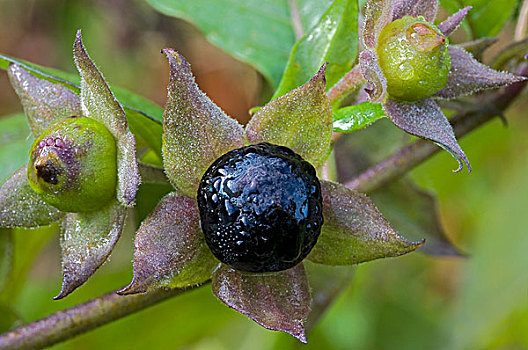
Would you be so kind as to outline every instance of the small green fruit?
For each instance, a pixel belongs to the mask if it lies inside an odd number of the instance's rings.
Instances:
[[[99,209],[109,202],[115,195],[117,178],[116,143],[114,138],[104,125],[91,118],[71,116],[53,124],[40,135],[34,142],[30,151],[30,163],[28,167],[28,177],[31,188],[48,203],[65,212],[84,212]]]
[[[377,52],[380,66],[387,81],[387,90],[390,97],[405,101],[414,101],[430,97],[447,85],[448,76],[451,65],[451,60],[448,49],[448,40],[438,28],[421,17],[414,17],[406,16],[387,25],[381,32],[378,38]]]

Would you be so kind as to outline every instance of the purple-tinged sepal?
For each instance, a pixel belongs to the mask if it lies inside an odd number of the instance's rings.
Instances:
[[[31,74],[17,64],[11,64],[8,69],[8,74],[12,86],[20,99],[31,129],[34,136],[38,136],[52,124],[64,118],[71,116],[77,116],[81,115],[80,99],[76,94],[64,86],[41,79]]]
[[[49,225],[60,220],[64,214],[54,207],[43,200],[31,189],[27,176],[27,166],[23,166],[4,182],[0,188],[0,227],[20,227],[33,228],[41,226]]]
[[[444,21],[437,26],[440,31],[445,35],[447,36],[449,35],[457,29],[464,18],[472,7],[473,6],[468,6],[458,11],[458,12],[452,15]]]
[[[275,273],[260,274],[239,272],[223,264],[213,273],[213,293],[229,307],[249,317],[262,326],[271,330],[286,332],[306,344],[306,338],[304,324],[310,311],[311,295],[304,267],[302,263],[290,269]]]
[[[195,200],[175,193],[171,193],[164,197],[153,211],[142,223],[136,234],[134,260],[134,277],[130,285],[117,293],[122,294],[134,294],[158,288],[174,288],[185,287],[202,283],[209,279],[213,270],[219,263],[214,257],[205,243],[204,236],[200,230],[198,209]]]
[[[432,22],[435,18],[438,10],[438,0],[395,0],[394,3],[394,8],[392,14],[392,19],[394,20],[399,19],[405,16],[410,16],[414,17],[423,16],[428,22]]]
[[[450,153],[459,163],[459,167],[454,171],[459,172],[465,163],[471,172],[471,167],[465,154],[457,142],[453,129],[451,125],[436,103],[430,98],[410,103],[390,99],[389,98],[383,106],[386,113],[390,120],[398,127],[410,134],[433,141]]]
[[[210,165],[223,154],[233,149],[242,147],[245,143],[245,134],[241,125],[235,120],[229,117],[200,90],[196,83],[189,64],[185,58],[172,49],[164,49],[163,53],[167,56],[170,67],[170,76],[167,101],[164,115],[163,130],[163,143],[162,147],[165,171],[171,183],[187,196],[195,196],[201,178]]]
[[[460,48],[455,46],[450,46],[449,51],[452,62],[450,73],[449,73],[447,85],[434,96],[437,97],[450,99],[475,93],[484,90],[492,89],[510,85],[514,83],[526,80],[526,77],[519,76],[506,72],[496,71],[474,59],[471,54]]]
[[[369,97],[370,102],[377,103],[381,103],[385,101],[387,97],[387,82],[379,64],[377,55],[374,51],[368,50],[364,50],[359,57],[359,62],[363,76],[369,83],[365,90]]]
[[[96,211],[84,213],[68,213],[63,221],[61,229],[61,243],[63,278],[62,291],[53,299],[61,299],[65,297],[78,287],[82,285],[104,262],[110,254],[118,239],[122,231],[127,209],[115,200],[104,208]]]

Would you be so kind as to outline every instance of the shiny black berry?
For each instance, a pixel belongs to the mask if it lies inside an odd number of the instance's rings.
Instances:
[[[207,243],[214,255],[221,261],[238,270],[253,272],[269,272],[285,270],[294,266],[303,260],[313,248],[321,231],[323,222],[321,189],[314,167],[288,148],[265,143],[260,143],[231,151],[216,160],[205,173],[200,183],[197,196],[202,228]]]

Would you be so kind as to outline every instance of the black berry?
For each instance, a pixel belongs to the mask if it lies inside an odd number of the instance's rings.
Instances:
[[[269,272],[285,270],[294,266],[303,260],[309,253],[315,244],[320,233],[323,222],[321,189],[314,167],[288,148],[265,143],[260,143],[231,151],[216,160],[205,173],[200,183],[197,196],[202,228],[207,243],[214,255],[221,261],[238,270],[253,272]]]

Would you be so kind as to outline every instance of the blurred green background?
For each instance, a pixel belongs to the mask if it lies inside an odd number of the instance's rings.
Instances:
[[[420,253],[363,264],[358,267],[354,279],[321,320],[308,334],[308,345],[302,345],[289,336],[265,330],[243,316],[227,308],[212,295],[209,286],[170,300],[54,347],[60,349],[124,348],[245,349],[297,348],[352,349],[528,349],[528,227],[526,223],[528,204],[528,102],[525,93],[507,113],[508,127],[495,120],[463,139],[461,143],[473,166],[473,172],[451,173],[457,165],[445,151],[412,171],[412,177],[420,184],[438,195],[443,226],[456,246],[468,254],[469,258],[435,258]],[[235,60],[207,42],[195,28],[184,22],[158,14],[143,1],[111,0],[50,0],[30,1],[0,0],[0,52],[43,65],[74,73],[71,47],[76,30],[82,27],[84,41],[90,53],[110,83],[143,95],[162,105],[165,101],[168,69],[165,59],[159,53],[161,48],[172,47],[188,58],[201,88],[229,113],[246,122],[249,108],[257,104],[262,90],[266,88],[261,76],[250,67]],[[127,284],[132,276],[133,234],[131,228],[123,235],[109,261],[82,287],[64,300],[51,300],[60,291],[61,275],[58,237],[53,227],[48,230],[16,230],[14,236],[17,279],[8,286],[3,301],[24,321],[36,320]],[[0,72],[0,115],[19,113],[21,108],[4,72]],[[9,312],[0,308],[0,319],[7,320]],[[510,25],[501,33],[505,37],[511,36],[512,29]]]

